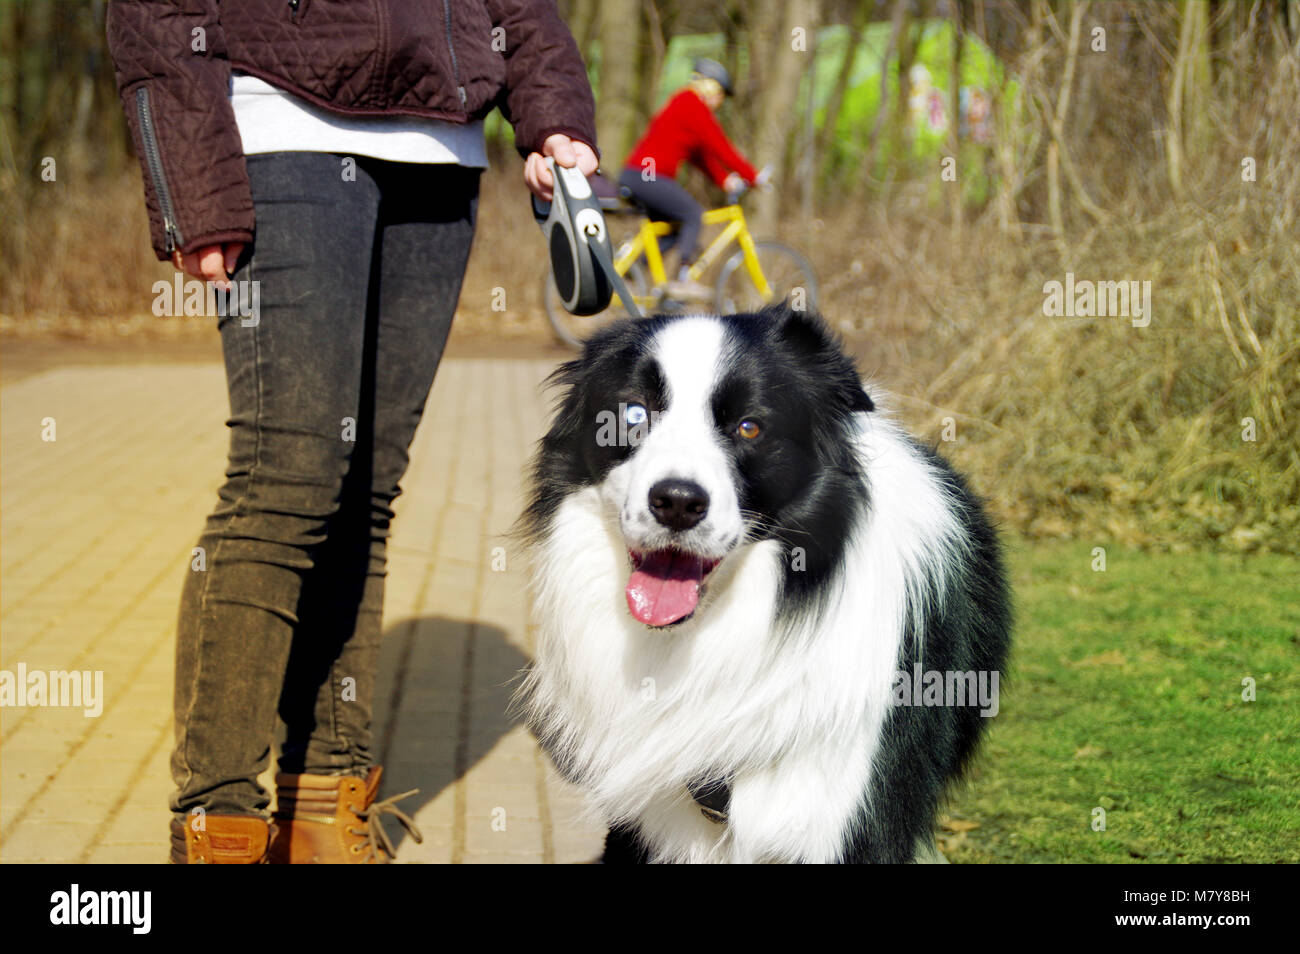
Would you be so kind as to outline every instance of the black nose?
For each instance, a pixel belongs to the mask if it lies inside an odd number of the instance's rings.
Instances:
[[[649,506],[657,521],[672,530],[683,531],[693,527],[703,520],[708,511],[709,497],[703,487],[691,481],[680,479],[664,479],[653,485],[649,492]]]

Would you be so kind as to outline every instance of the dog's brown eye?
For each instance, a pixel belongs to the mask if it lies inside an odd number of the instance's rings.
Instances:
[[[755,422],[751,420],[744,420],[737,426],[737,434],[743,438],[751,440],[757,437],[761,432],[760,426]]]

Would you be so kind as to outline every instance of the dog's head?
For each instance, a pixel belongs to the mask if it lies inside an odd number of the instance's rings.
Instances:
[[[589,339],[582,357],[559,368],[554,378],[567,388],[551,430],[544,439],[535,466],[534,499],[526,519],[538,530],[566,494],[596,486],[611,519],[616,520],[629,555],[628,606],[636,620],[656,628],[681,622],[694,614],[710,574],[739,547],[756,540],[773,539],[803,557],[802,573],[817,574],[821,534],[843,534],[861,478],[849,439],[854,415],[874,409],[853,367],[819,317],[780,306],[754,314],[726,316],[664,316],[612,325]]]

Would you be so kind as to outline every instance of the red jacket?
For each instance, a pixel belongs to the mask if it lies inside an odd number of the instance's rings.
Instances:
[[[653,159],[655,175],[675,179],[682,161],[688,161],[702,169],[721,188],[729,172],[735,172],[752,186],[758,173],[740,154],[728,139],[711,111],[693,90],[686,88],[674,95],[652,120],[645,134],[634,148],[626,163],[627,168],[643,171],[643,159]]]

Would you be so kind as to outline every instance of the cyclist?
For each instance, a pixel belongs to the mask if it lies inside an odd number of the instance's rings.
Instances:
[[[703,207],[675,178],[683,160],[693,163],[728,193],[739,192],[744,185],[766,185],[767,171],[757,172],[731,143],[713,113],[733,91],[731,76],[721,64],[709,59],[697,59],[688,85],[676,93],[650,122],[649,127],[628,158],[618,183],[647,208],[652,220],[680,224],[676,239],[680,263],[677,279],[667,283],[667,296],[681,300],[708,301],[712,295],[707,287],[689,279],[688,271],[696,257]]]

